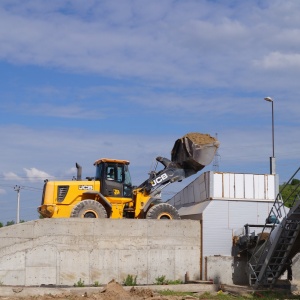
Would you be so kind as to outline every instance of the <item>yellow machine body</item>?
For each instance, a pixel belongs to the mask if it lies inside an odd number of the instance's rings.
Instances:
[[[43,218],[67,218],[71,217],[90,218],[113,218],[118,219],[122,218],[175,219],[180,219],[179,214],[175,207],[165,202],[161,201],[161,190],[169,184],[174,182],[179,181],[196,173],[211,162],[219,145],[218,141],[207,134],[193,133],[189,133],[176,141],[171,153],[172,160],[158,156],[156,160],[164,166],[164,169],[157,171],[151,171],[147,180],[137,187],[132,186],[129,170],[129,161],[116,159],[104,158],[95,161],[96,172],[94,177],[87,177],[85,181],[81,179],[81,168],[76,162],[77,172],[77,179],[68,181],[45,181],[41,205],[38,207],[38,211]]]

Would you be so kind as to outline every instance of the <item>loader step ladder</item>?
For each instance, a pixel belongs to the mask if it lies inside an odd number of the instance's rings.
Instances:
[[[269,219],[273,216],[273,220],[277,220],[274,224],[267,240],[262,244],[257,243],[258,246],[254,249],[253,254],[248,263],[249,271],[249,284],[256,289],[260,286],[270,287],[271,288],[275,285],[277,280],[287,268],[290,261],[289,255],[300,232],[300,198],[299,194],[292,193],[294,198],[293,205],[286,215],[284,203],[287,201],[282,201],[280,192],[275,200],[274,204],[267,219],[263,231],[263,233],[267,225]],[[289,181],[290,182],[298,172],[300,168],[299,168]],[[295,188],[299,190],[299,185]],[[279,224],[278,220],[282,221]]]

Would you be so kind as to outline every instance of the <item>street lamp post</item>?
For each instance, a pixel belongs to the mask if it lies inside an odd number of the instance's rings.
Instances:
[[[17,193],[17,214],[16,223],[17,225],[20,221],[20,191],[21,187],[16,185],[14,188],[14,189]]]
[[[274,139],[274,102],[272,98],[270,97],[265,97],[264,100],[271,102],[272,106],[272,157],[270,157],[270,174],[276,174],[275,152]]]

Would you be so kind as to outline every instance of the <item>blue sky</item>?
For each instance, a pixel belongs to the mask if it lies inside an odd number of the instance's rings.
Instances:
[[[1,147],[0,170],[0,222],[16,220],[17,193],[13,190],[15,185],[21,186],[20,203],[20,219],[33,220],[39,218],[36,209],[40,202],[44,179],[70,179],[76,174],[75,162],[82,164],[84,177],[94,175],[93,163],[97,158],[106,157],[130,160],[131,173],[134,185],[145,180],[154,163],[156,155],[168,157],[176,139],[189,132],[217,134],[221,144],[219,150],[219,171],[264,174],[269,173],[269,158],[272,154],[271,123],[271,104],[263,100],[267,95],[274,99],[276,168],[281,183],[288,180],[300,165],[300,103],[299,99],[300,51],[300,2],[287,0],[253,1],[173,1],[169,0],[135,1],[101,1],[91,0],[79,1],[1,0],[0,5],[0,133]],[[179,184],[173,184],[162,194],[165,200],[194,179],[190,178]],[[213,170],[212,163],[202,171]]]

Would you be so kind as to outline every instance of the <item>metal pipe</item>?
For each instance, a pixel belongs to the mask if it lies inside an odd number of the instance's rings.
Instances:
[[[265,97],[264,100],[271,102],[272,106],[272,157],[270,157],[270,174],[276,174],[276,169],[275,154],[275,150],[274,133],[274,102],[272,98],[270,97]]]

